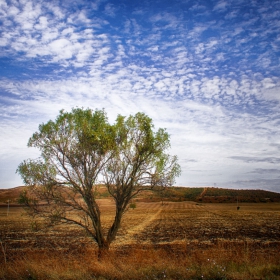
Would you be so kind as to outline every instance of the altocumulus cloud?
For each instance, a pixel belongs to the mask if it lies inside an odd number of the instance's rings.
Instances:
[[[176,185],[191,186],[217,186],[239,188],[262,188],[280,191],[279,166],[280,156],[279,103],[280,99],[279,58],[280,51],[279,24],[280,1],[231,1],[202,0],[199,4],[195,1],[142,1],[136,4],[126,0],[116,1],[63,1],[3,0],[0,5],[0,64],[1,139],[0,162],[0,188],[13,187],[22,183],[15,173],[17,166],[23,159],[38,156],[38,152],[26,147],[28,139],[41,123],[54,118],[62,108],[69,110],[75,106],[105,109],[111,122],[119,113],[127,115],[141,111],[153,118],[156,127],[165,127],[171,135],[171,153],[178,155],[183,171]]]

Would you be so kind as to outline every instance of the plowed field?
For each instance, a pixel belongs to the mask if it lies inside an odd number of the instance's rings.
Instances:
[[[138,202],[136,209],[129,209],[124,216],[122,226],[113,247],[132,245],[152,245],[157,246],[169,244],[178,245],[186,248],[191,245],[204,246],[210,246],[220,242],[236,243],[243,242],[263,245],[280,244],[280,204],[276,203],[266,204],[243,204],[238,211],[235,204],[199,204],[191,202],[180,202],[150,203]],[[21,208],[10,208],[8,217],[6,208],[0,208],[0,237],[2,242],[7,247],[7,251],[19,250],[52,248],[58,250],[80,250],[91,243],[94,244],[84,233],[81,229],[73,226],[61,226],[43,231],[37,231],[33,221],[28,217],[24,215]],[[104,199],[100,202],[105,230],[108,228],[113,219],[114,210],[112,202]]]

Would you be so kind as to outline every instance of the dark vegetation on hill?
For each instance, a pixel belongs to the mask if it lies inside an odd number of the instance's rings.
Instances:
[[[204,188],[173,187],[168,188],[162,192],[157,193],[155,192],[150,194],[150,196],[143,197],[142,199],[158,200],[183,201],[193,201],[201,203],[226,203],[249,202],[256,203],[260,202],[264,203],[269,202],[280,202],[280,193],[278,193],[262,190],[243,190],[227,189],[210,187]]]
[[[143,193],[136,198],[135,197],[135,201],[143,201],[147,202],[162,201],[194,201],[200,203],[234,203],[251,202],[255,203],[280,202],[280,193],[273,192],[262,190],[243,190],[229,189],[209,187],[205,188],[183,187],[171,187],[160,191],[148,191]],[[9,200],[10,206],[14,206],[18,205],[18,199],[25,186],[20,187],[10,189],[0,189],[0,206],[6,206]],[[111,198],[105,187],[101,186],[97,195],[99,199],[106,198]]]
[[[231,202],[237,202],[237,200],[240,202],[280,202],[280,193],[278,193],[262,190],[238,190],[232,189],[212,188],[207,188],[201,197],[198,197],[197,200],[205,203],[210,202],[224,202],[222,203]]]

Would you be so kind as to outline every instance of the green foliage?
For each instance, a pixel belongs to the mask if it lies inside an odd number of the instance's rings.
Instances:
[[[21,192],[18,199],[18,203],[24,206],[36,205],[37,204],[37,200],[29,196],[28,195],[27,191],[25,190]]]
[[[200,195],[204,188],[179,187],[170,187],[165,189],[159,188],[160,189],[155,188],[154,191],[155,197],[157,197],[163,199],[177,201],[187,200],[188,201],[195,201],[199,195]]]
[[[169,134],[163,129],[154,132],[153,127],[152,120],[143,113],[138,113],[134,116],[130,116],[126,119],[125,117],[119,115],[115,125],[117,152],[114,157],[110,160],[106,171],[107,175],[106,179],[106,183],[113,197],[117,194],[116,186],[120,185],[128,187],[131,186],[135,192],[142,189],[146,186],[170,186],[175,182],[175,178],[180,175],[180,166],[178,165],[176,156],[172,157],[165,152],[170,147]]]
[[[19,196],[18,201],[19,204],[24,204],[22,205],[28,204],[29,199],[28,198],[27,193],[26,191],[22,191]]]
[[[55,122],[51,121],[45,124],[39,125],[39,132],[34,133],[28,142],[28,146],[38,148],[41,152],[42,157],[38,160],[27,160],[21,163],[17,171],[22,177],[26,185],[41,185],[70,184],[78,189],[80,185],[93,185],[97,178],[99,168],[107,154],[112,152],[114,145],[114,132],[112,126],[109,125],[105,112],[97,110],[93,112],[89,109],[85,110],[77,108],[68,113],[61,111]]]
[[[55,183],[55,176],[57,175],[55,167],[52,165],[47,163],[40,160],[24,160],[19,166],[17,170],[18,173],[23,174],[24,174],[23,179],[24,183],[27,185],[33,185],[37,184],[44,185],[50,185]]]
[[[128,206],[132,209],[135,209],[136,207],[136,203],[130,203],[130,206]]]

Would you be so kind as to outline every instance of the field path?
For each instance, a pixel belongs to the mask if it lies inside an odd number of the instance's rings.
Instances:
[[[145,204],[144,202],[141,208],[143,207],[142,212],[142,216],[143,214],[144,218],[140,220],[142,221],[136,225],[129,227],[125,230],[125,236],[120,235],[122,236],[117,237],[116,243],[119,245],[122,245],[130,243],[137,243],[137,236],[143,232],[153,221],[159,218],[162,211],[162,208],[160,203],[154,203],[154,205],[151,204],[153,203],[149,203],[149,206],[147,210],[144,204]],[[135,210],[130,210],[133,211]]]
[[[204,197],[206,193],[208,188],[206,186],[198,197],[198,199],[200,199]]]

